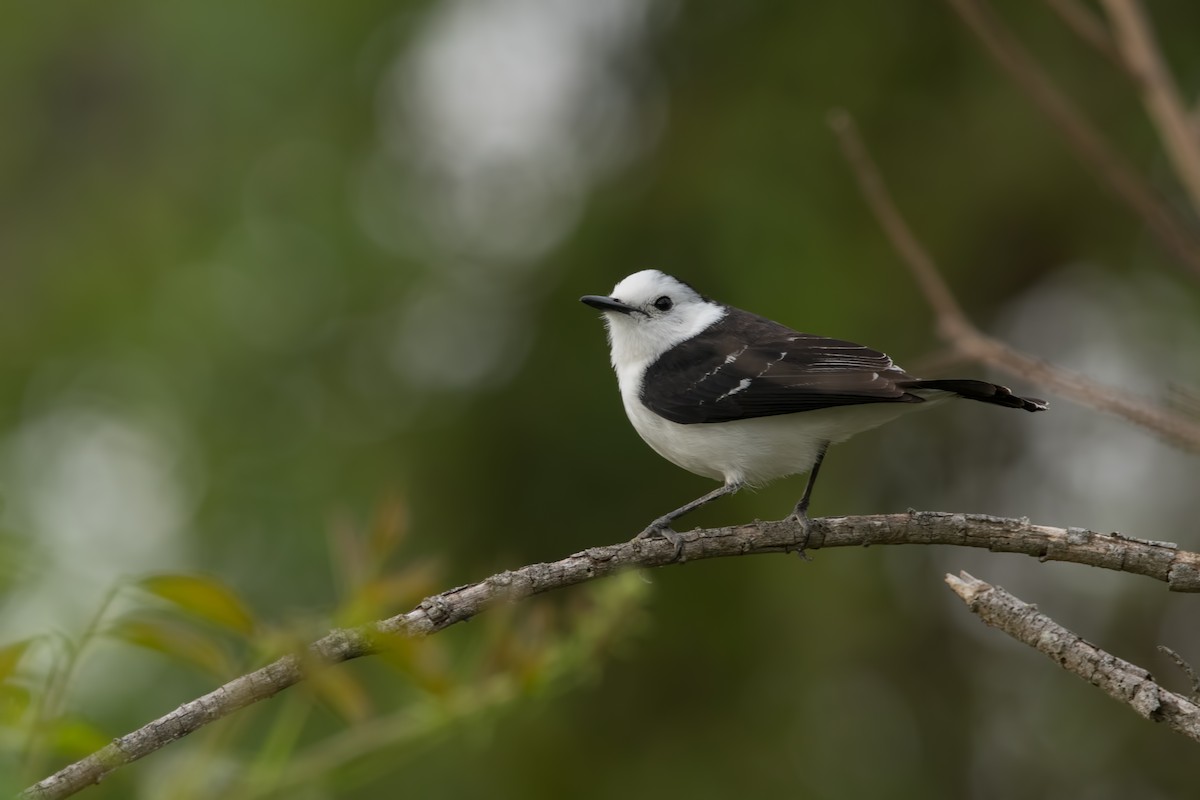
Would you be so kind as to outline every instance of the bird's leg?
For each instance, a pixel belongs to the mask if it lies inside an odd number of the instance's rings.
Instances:
[[[634,539],[640,539],[658,536],[665,538],[675,546],[675,559],[679,558],[682,552],[683,540],[671,526],[675,520],[706,504],[727,494],[736,493],[744,484],[740,482],[730,482],[656,519],[640,533]]]
[[[804,542],[807,543],[809,530],[809,519],[807,515],[812,493],[819,471],[830,442],[826,442],[821,445],[814,463],[810,471],[805,491],[802,497],[796,505],[792,513],[787,519],[799,523],[804,533]],[[804,558],[804,544],[797,550]]]

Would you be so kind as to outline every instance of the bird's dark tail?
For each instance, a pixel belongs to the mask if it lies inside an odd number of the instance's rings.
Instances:
[[[983,381],[964,379],[949,379],[945,380],[915,380],[901,385],[906,389],[930,389],[950,392],[966,399],[1034,412],[1048,409],[1048,403],[1041,399],[1021,397],[1013,394],[1007,387]]]

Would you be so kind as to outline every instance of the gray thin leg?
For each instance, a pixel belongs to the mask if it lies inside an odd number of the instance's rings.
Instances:
[[[640,533],[634,539],[640,539],[658,536],[665,538],[675,546],[675,559],[679,558],[682,550],[683,540],[671,526],[674,521],[698,508],[723,496],[737,492],[744,485],[740,483],[731,483],[722,486],[656,519]]]
[[[829,445],[828,441],[821,446],[813,466],[810,471],[804,494],[794,509],[793,515],[798,518],[807,518],[807,512],[810,502],[813,489],[821,466]]]
[[[805,542],[807,542],[809,526],[809,519],[807,514],[813,490],[819,471],[830,443],[826,442],[821,446],[813,466],[810,471],[804,494],[797,504],[789,518],[799,522],[805,534]],[[804,557],[803,546],[797,551]]]

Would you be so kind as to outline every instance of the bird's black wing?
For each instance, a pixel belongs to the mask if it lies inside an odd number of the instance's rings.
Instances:
[[[850,342],[801,333],[757,315],[732,309],[726,316],[696,336],[671,349],[646,369],[640,397],[644,405],[664,418],[680,424],[713,423],[869,403],[922,402],[922,398],[907,391],[901,384],[913,380],[884,353]]]

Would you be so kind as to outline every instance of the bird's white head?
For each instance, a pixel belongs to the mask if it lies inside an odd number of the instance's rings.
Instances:
[[[582,302],[603,312],[610,342],[612,363],[619,373],[625,368],[648,364],[676,345],[698,334],[727,314],[726,307],[707,299],[689,285],[661,271],[651,269],[634,273],[620,281],[609,296],[588,295],[581,298]]]

